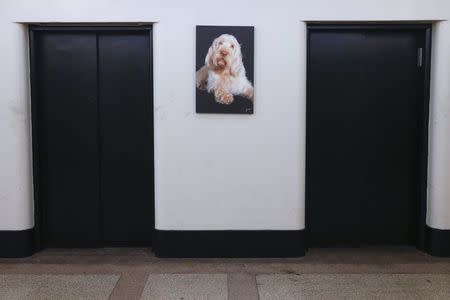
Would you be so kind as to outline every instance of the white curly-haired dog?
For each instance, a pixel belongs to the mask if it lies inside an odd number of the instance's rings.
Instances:
[[[234,36],[229,34],[222,34],[214,40],[209,49],[205,59],[205,65],[196,72],[196,84],[197,88],[202,89],[214,94],[216,102],[223,104],[231,104],[234,100],[233,95],[241,95],[253,101],[253,88],[251,83],[247,78],[245,68],[243,64],[240,44]]]

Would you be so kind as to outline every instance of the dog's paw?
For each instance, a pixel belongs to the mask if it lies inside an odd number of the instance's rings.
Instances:
[[[234,98],[232,94],[228,92],[223,89],[219,89],[215,91],[215,96],[216,102],[223,104],[229,105],[230,104],[234,101]]]
[[[198,89],[202,90],[206,90],[207,82],[205,81],[197,81],[196,86]]]
[[[206,90],[207,84],[208,72],[208,68],[205,65],[196,72],[196,87],[201,90]]]
[[[254,94],[254,90],[253,87],[252,87],[248,88],[248,89],[244,91],[243,96],[252,101],[253,101]]]
[[[227,104],[227,105],[231,104],[234,100],[234,98],[232,94],[228,93],[225,94],[224,93],[220,99],[219,98],[220,102],[220,103]]]

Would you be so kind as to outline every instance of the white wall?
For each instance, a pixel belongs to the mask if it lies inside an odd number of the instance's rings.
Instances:
[[[433,27],[432,46],[431,98],[430,105],[429,146],[428,194],[428,201],[427,222],[431,227],[441,229],[450,229],[450,22],[439,22]],[[446,11],[450,13],[450,7]]]
[[[450,2],[443,0],[428,1],[386,0],[301,1],[297,0],[261,1],[230,0],[226,2],[169,0],[112,1],[0,0],[0,34],[1,38],[0,81],[0,230],[18,230],[33,227],[31,168],[31,154],[27,50],[25,26],[14,22],[154,22],[154,62],[156,225],[157,229],[304,229],[305,82],[306,78],[306,20],[369,20],[374,21],[409,20],[447,20],[450,16]],[[194,69],[195,65],[195,25],[255,25],[255,114],[250,116],[228,115],[195,115]],[[431,114],[428,224],[436,228],[450,229],[450,161],[450,142],[447,137],[450,127],[450,91],[448,82],[450,77],[450,26],[444,21],[435,28],[433,49]]]

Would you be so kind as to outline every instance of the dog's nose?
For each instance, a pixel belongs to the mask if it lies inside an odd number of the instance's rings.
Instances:
[[[228,51],[224,50],[221,50],[220,53],[222,56],[227,56],[229,54]]]

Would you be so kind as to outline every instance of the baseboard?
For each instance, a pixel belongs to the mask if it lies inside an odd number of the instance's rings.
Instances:
[[[425,244],[425,250],[431,255],[441,257],[450,257],[450,230],[445,230],[437,229],[427,226],[426,225]]]
[[[9,231],[4,231],[0,230],[0,258],[18,258],[30,256],[34,253],[34,229],[27,229],[29,230]]]
[[[305,255],[305,237],[304,230],[259,230],[255,231],[251,230],[186,231],[170,230],[157,230],[156,228],[153,240],[153,251],[157,257],[176,258],[209,258],[216,257],[221,258],[258,257],[297,257]]]

